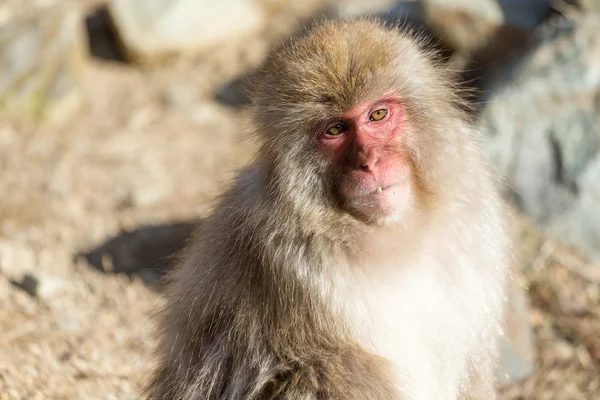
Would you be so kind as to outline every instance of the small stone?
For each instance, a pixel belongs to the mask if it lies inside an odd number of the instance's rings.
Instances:
[[[80,104],[82,99],[80,84],[86,57],[86,49],[82,14],[76,9],[57,8],[49,11],[40,12],[22,19],[17,22],[0,27],[0,107],[18,117],[24,116],[32,119],[59,122],[72,114]]]
[[[160,60],[170,56],[204,52],[228,40],[239,39],[258,30],[264,23],[263,11],[255,1],[248,0],[211,1],[205,0],[112,0],[109,4],[109,11],[128,59],[146,63]]]
[[[44,274],[45,275],[38,275],[37,297],[46,302],[49,302],[63,292],[70,286],[70,282],[65,279],[56,276]]]

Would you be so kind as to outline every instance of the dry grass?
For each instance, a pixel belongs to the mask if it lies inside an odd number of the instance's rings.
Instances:
[[[243,49],[234,46],[220,49],[203,61],[175,65],[156,71],[141,71],[125,64],[92,62],[86,78],[87,104],[79,116],[61,126],[34,126],[0,116],[0,308],[0,399],[137,399],[151,364],[152,315],[160,301],[158,294],[144,285],[139,278],[100,273],[74,258],[75,253],[94,247],[119,232],[146,223],[186,220],[204,213],[231,173],[251,157],[253,149],[239,125],[244,113],[215,103],[214,91],[258,62],[269,44],[262,38],[245,41]],[[530,317],[537,338],[539,369],[531,379],[505,391],[503,399],[592,399],[600,390],[600,313],[599,266],[589,266],[567,251],[546,240],[528,225],[523,225],[524,281],[530,289],[531,309]],[[39,280],[38,297],[32,297],[17,285],[28,272]]]
[[[529,223],[522,221],[521,249],[523,256],[524,283],[528,288],[530,303],[530,321],[534,329],[538,354],[537,361],[537,371],[530,379],[506,390],[502,398],[509,399],[598,399],[600,394],[600,265],[588,265],[575,253],[559,245],[553,240],[546,238]]]

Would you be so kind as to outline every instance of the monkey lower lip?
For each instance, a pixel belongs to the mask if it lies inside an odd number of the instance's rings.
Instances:
[[[375,195],[381,194],[391,188],[395,184],[390,184],[392,185],[383,186],[379,186],[374,189],[376,190],[372,190],[368,192],[364,192],[361,194],[357,195],[354,199],[365,198]]]

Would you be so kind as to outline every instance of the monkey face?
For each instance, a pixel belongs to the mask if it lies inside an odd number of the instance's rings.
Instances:
[[[411,199],[411,170],[407,152],[403,151],[403,137],[406,133],[406,120],[403,106],[397,98],[387,96],[373,102],[364,102],[344,113],[327,125],[316,136],[317,148],[330,165],[334,179],[335,192],[344,208],[364,219],[372,221],[384,221],[397,218],[403,214]]]
[[[302,39],[283,45],[267,58],[254,86],[253,119],[262,147],[259,155],[270,174],[270,187],[298,212],[319,221],[329,218],[338,223],[340,211],[368,224],[380,224],[418,218],[424,211],[438,209],[441,203],[451,204],[451,199],[460,186],[462,160],[467,132],[458,111],[447,71],[407,35],[370,22],[360,22],[352,25],[351,33],[334,23],[326,23]]]

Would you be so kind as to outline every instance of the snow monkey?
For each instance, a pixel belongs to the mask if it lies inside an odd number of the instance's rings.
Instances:
[[[161,317],[161,342],[158,349],[158,366],[149,389],[151,400],[271,399],[300,400],[353,399],[453,400],[457,399],[495,399],[496,336],[500,333],[510,248],[502,202],[495,189],[495,181],[476,142],[477,130],[465,115],[450,75],[418,38],[400,29],[371,20],[323,21],[302,36],[284,42],[269,53],[253,87],[252,122],[260,147],[254,162],[237,176],[191,241],[169,282],[168,303]]]

